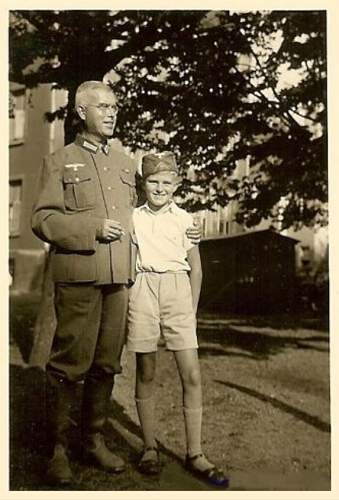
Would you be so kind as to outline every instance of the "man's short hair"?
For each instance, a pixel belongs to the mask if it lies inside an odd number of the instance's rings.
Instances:
[[[96,81],[92,80],[94,81],[86,81],[80,84],[76,91],[75,98],[75,105],[76,109],[79,105],[87,104],[87,97],[90,92],[102,89],[112,92],[114,94],[111,88],[107,85],[101,81]]]

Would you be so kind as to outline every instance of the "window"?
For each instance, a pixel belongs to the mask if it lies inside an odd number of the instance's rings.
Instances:
[[[219,227],[218,214],[214,212],[211,212],[212,226],[212,235],[214,236],[218,236],[219,234]]]
[[[220,206],[219,211],[220,215],[219,222],[219,234],[222,235],[228,235],[229,233],[229,227],[228,214],[227,207],[225,208],[221,208]]]
[[[9,107],[9,118],[10,126],[9,124],[10,145],[20,144],[24,141],[25,121],[25,107],[26,97],[25,86],[11,82],[10,84]]]
[[[222,219],[220,219],[219,224],[219,234],[221,235],[225,234],[225,227],[226,221]]]
[[[219,234],[222,235],[228,235],[229,233],[229,221],[224,220],[226,219],[221,219],[219,223]]]
[[[19,235],[20,229],[21,201],[22,203],[22,179],[10,181],[9,198],[9,233],[11,237]]]
[[[206,220],[205,216],[202,220],[202,236],[205,237],[206,237],[207,233],[206,222]]]

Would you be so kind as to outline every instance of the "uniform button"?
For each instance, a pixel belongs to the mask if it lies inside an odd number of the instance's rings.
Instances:
[[[78,182],[79,182],[80,178],[79,180],[79,177],[75,177],[75,181]]]
[[[111,207],[114,211],[116,208],[116,206],[114,205]]]
[[[128,169],[124,169],[124,172],[128,173],[131,171]]]
[[[104,167],[103,169],[105,172],[109,170],[109,168],[108,167]]]
[[[109,186],[106,188],[110,191],[112,188],[113,187]]]

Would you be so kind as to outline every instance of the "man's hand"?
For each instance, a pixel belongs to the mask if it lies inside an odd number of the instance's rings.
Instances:
[[[104,219],[103,225],[97,232],[97,239],[106,242],[110,242],[118,240],[125,234],[119,221],[117,221],[110,219]]]
[[[199,244],[201,239],[202,233],[200,222],[197,220],[195,220],[193,226],[188,228],[186,231],[186,234],[190,241],[194,244]]]

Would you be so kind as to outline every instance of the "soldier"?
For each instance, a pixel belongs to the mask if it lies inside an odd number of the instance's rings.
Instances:
[[[117,98],[108,86],[101,82],[89,81],[79,85],[76,94],[76,109],[84,127],[74,142],[46,157],[41,174],[40,186],[32,217],[32,227],[35,234],[44,241],[52,245],[52,273],[55,284],[55,305],[57,324],[50,355],[46,366],[48,419],[51,431],[50,440],[52,448],[47,473],[49,481],[55,484],[68,484],[73,480],[69,462],[67,433],[71,407],[76,398],[77,381],[83,380],[82,417],[82,439],[84,452],[96,465],[116,473],[123,471],[125,467],[124,461],[107,448],[103,435],[108,403],[113,389],[114,376],[122,371],[120,361],[125,338],[125,327],[128,299],[128,284],[133,278],[130,238],[133,208],[137,200],[135,182],[136,165],[130,157],[109,147],[107,140],[113,135],[117,114]],[[199,241],[200,229],[192,229],[189,237]]]

